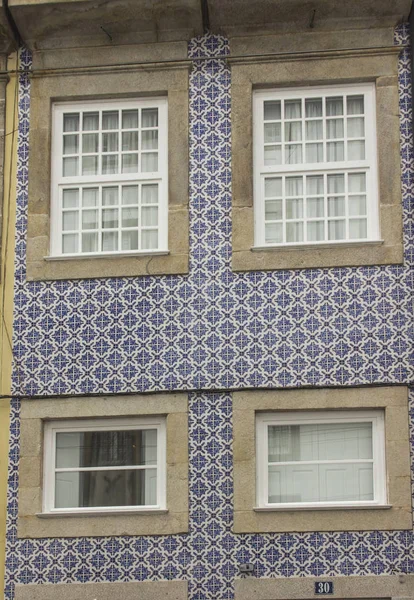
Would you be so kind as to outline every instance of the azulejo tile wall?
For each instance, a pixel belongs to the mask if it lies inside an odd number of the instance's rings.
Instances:
[[[414,219],[409,51],[402,52],[400,74],[405,250],[405,266],[328,269],[233,274],[230,267],[231,203],[230,72],[225,59],[229,50],[226,40],[213,35],[191,40],[188,54],[194,61],[190,84],[190,147],[191,261],[189,277],[177,276],[29,283],[25,282],[25,249],[28,169],[29,79],[26,71],[20,75],[18,194],[14,338],[14,392],[16,396],[185,390],[190,391],[190,533],[186,536],[18,540],[16,530],[19,444],[19,399],[14,399],[11,429],[7,543],[6,599],[13,600],[15,583],[51,583],[188,579],[191,600],[231,600],[239,562],[253,562],[256,576],[341,575],[386,574],[414,572],[414,536],[413,531],[245,535],[232,535],[232,401],[230,392],[213,393],[217,389],[228,390],[233,388],[412,383]],[[396,43],[406,43],[409,29],[402,25],[396,32]],[[22,53],[22,68],[30,69],[31,57],[27,50]],[[411,398],[411,435],[414,448],[414,394]]]

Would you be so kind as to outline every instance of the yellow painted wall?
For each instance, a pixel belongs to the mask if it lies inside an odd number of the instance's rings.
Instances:
[[[16,199],[17,141],[18,111],[18,97],[17,78],[15,73],[10,73],[10,80],[7,86],[6,95],[5,145],[4,164],[4,181],[1,252],[0,299],[0,396],[10,395],[12,356],[11,342],[12,338],[13,303],[14,258]],[[3,600],[5,527],[9,429],[9,400],[0,398],[0,600]],[[11,72],[17,67],[17,55],[15,53],[9,57],[8,68]]]

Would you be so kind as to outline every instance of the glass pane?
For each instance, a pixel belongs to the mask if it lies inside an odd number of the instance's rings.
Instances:
[[[154,204],[158,202],[158,184],[148,184],[146,185],[142,185],[141,192],[141,200],[143,204]]]
[[[282,178],[265,178],[265,198],[274,197],[282,197]]]
[[[96,232],[94,233],[83,233],[82,236],[82,252],[97,252],[98,250],[98,233]]]
[[[84,207],[92,207],[97,205],[98,199],[98,192],[99,192],[98,188],[84,188],[82,194],[83,198],[82,202]]]
[[[268,146],[264,148],[264,162],[265,166],[268,166],[277,164],[281,164],[282,159],[281,146]]]
[[[366,215],[366,197],[363,195],[359,195],[355,196],[349,196],[349,215],[352,216]]]
[[[147,153],[141,155],[141,171],[144,172],[154,172],[158,171],[158,153]]]
[[[122,132],[122,150],[127,151],[138,150],[138,131],[134,131],[130,132]],[[157,131],[147,131],[142,134],[157,134]]]
[[[343,115],[343,98],[341,97],[328,97],[330,98],[326,98],[326,115],[328,116],[332,116]]]
[[[126,208],[122,210],[122,227],[137,227],[138,225],[138,208]]]
[[[78,152],[78,141],[79,136],[77,135],[65,135],[63,139],[63,154],[77,154]]]
[[[317,98],[313,99],[306,99],[305,102],[305,113],[307,118],[311,118],[320,117],[322,116],[322,99],[320,98]]]
[[[138,186],[134,185],[132,186],[123,186],[122,189],[122,204],[127,205],[134,204],[138,204]]]
[[[78,234],[65,234],[64,236],[63,234],[62,245],[62,252],[66,254],[67,253],[76,253],[78,250]]]
[[[286,241],[291,243],[296,242],[303,242],[303,223],[301,222],[297,223],[293,222],[293,223],[290,222],[286,224]]]
[[[97,112],[88,112],[83,114],[83,130],[86,131],[91,131],[98,130],[99,128],[99,113]]]
[[[143,470],[121,470],[82,472],[74,472],[56,473],[56,489],[55,508],[135,506],[155,505],[157,496],[157,469],[145,469]]]
[[[282,200],[268,200],[265,204],[265,221],[274,220],[278,220],[282,219]]]
[[[323,162],[323,146],[322,142],[317,144],[306,144],[306,162],[308,163],[319,162]]]
[[[303,199],[288,199],[286,202],[286,219],[297,219],[303,217]]]
[[[122,128],[125,129],[129,129],[138,128],[138,110],[123,110],[122,113]]]
[[[98,151],[98,134],[83,134],[82,139],[82,152],[85,153],[97,153]]]
[[[294,119],[301,118],[302,111],[301,108],[301,104],[302,106],[301,100],[286,100],[284,104],[285,110],[285,119]]]
[[[56,437],[56,468],[96,467],[144,465],[156,465],[157,455],[157,429],[152,429],[142,430],[78,432],[57,432]]]
[[[122,173],[137,173],[138,171],[138,154],[127,154],[122,156]],[[144,159],[143,162],[144,164]]]
[[[286,145],[285,148],[285,162],[288,164],[297,164],[302,162],[302,146],[300,145]]]
[[[85,210],[83,211],[82,212],[82,228],[83,230],[92,229],[97,229],[98,227],[98,211],[96,210]]]
[[[108,229],[117,228],[118,226],[118,209],[104,209],[102,212],[102,226],[104,229]]]
[[[278,224],[272,223],[274,224],[265,224],[265,240],[266,244],[270,244],[274,243],[274,244],[283,242],[283,231],[282,224]]]
[[[366,177],[365,173],[352,173],[348,175],[348,183],[349,193],[353,193],[364,192],[366,191]]]
[[[328,227],[329,239],[332,240],[340,240],[345,239],[345,221],[341,220],[339,221],[331,221],[328,223]]]
[[[264,123],[264,143],[281,142],[281,123]]]
[[[118,187],[104,187],[102,190],[102,204],[105,206],[117,205],[118,203]]]
[[[77,113],[68,113],[63,115],[63,131],[65,132],[69,132],[78,131],[79,129],[79,114]]]
[[[314,222],[307,222],[307,241],[324,241],[324,221],[316,221]]]
[[[364,96],[362,95],[358,95],[356,96],[348,96],[347,99],[347,112],[349,115],[352,114],[364,114]]]
[[[363,160],[365,157],[365,143],[362,139],[361,141],[352,141],[348,142],[348,160]]]
[[[330,162],[340,161],[344,160],[344,142],[328,142],[327,145],[327,160]]]
[[[303,177],[286,177],[285,184],[285,192],[286,196],[301,196],[303,193]]]
[[[364,129],[364,117],[357,117],[355,118],[349,118],[347,122],[347,138],[355,138],[364,137],[365,132]]]
[[[117,132],[112,132],[108,133],[103,133],[102,136],[102,146],[103,152],[117,152],[118,150],[118,142],[119,136]]]
[[[349,235],[350,239],[367,239],[367,221],[364,217],[363,219],[350,219],[349,224]]]
[[[319,140],[323,138],[323,126],[322,121],[308,121],[310,122],[306,122],[306,139],[309,140]]]
[[[62,222],[62,227],[64,231],[70,231],[77,230],[78,228],[78,218],[79,212],[77,211],[67,211],[63,213],[62,218],[63,224]]]
[[[324,198],[307,198],[307,218],[324,217]]]
[[[98,157],[96,156],[83,156],[82,159],[82,175],[96,175],[98,171]]]
[[[273,120],[281,120],[281,101],[264,101],[264,121]]]
[[[328,192],[331,193],[344,193],[345,190],[344,185],[344,175],[342,174],[336,174],[334,175],[328,175]]]
[[[126,251],[131,250],[138,250],[139,246],[138,245],[138,231],[124,231],[122,234],[122,250]]]
[[[106,232],[102,234],[102,251],[107,251],[108,252],[113,251],[117,251],[118,249],[118,234],[115,230],[115,232]]]
[[[158,247],[158,231],[156,230],[143,230],[142,233],[142,249],[147,249],[151,250],[159,248]]]
[[[105,174],[113,174],[118,172],[118,156],[116,155],[106,155],[102,156],[102,173]]]
[[[285,123],[285,142],[297,141],[301,141],[302,137],[302,124],[299,120],[299,122],[291,122]]]
[[[64,158],[63,161],[63,176],[69,177],[70,176],[76,176],[78,173],[78,158],[76,157],[73,157],[69,158]]]
[[[328,197],[328,215],[331,217],[345,216],[345,197]]]
[[[77,189],[65,189],[67,190],[63,190],[63,194],[62,201],[63,208],[71,208],[76,207],[78,206],[79,196],[79,190]]]
[[[154,207],[143,207],[142,210],[142,225],[145,226],[157,226],[158,224],[158,207],[156,206]]]
[[[119,116],[118,111],[104,111],[102,115],[102,129],[105,130],[118,129],[119,125]]]
[[[344,123],[343,119],[331,119],[326,121],[327,131],[327,139],[338,139],[344,137]]]
[[[142,131],[141,133],[141,137],[142,149],[145,150],[157,149],[158,147],[158,130],[153,130],[155,131]]]
[[[319,195],[324,193],[324,180],[323,176],[318,175],[316,176],[306,176],[306,193],[309,195]]]
[[[309,503],[324,502],[368,501],[373,500],[373,470],[372,463],[345,464],[341,463],[332,463],[319,465],[299,465],[273,466],[269,467],[269,503],[279,503],[304,502]]]
[[[143,109],[142,112],[142,126],[143,128],[152,127],[157,127],[158,125],[158,109]]]

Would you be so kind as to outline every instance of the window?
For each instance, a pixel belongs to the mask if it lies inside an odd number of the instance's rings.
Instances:
[[[79,421],[58,421],[47,423],[45,427],[44,484],[44,512],[69,512],[121,510],[164,509],[166,501],[165,466],[166,460],[165,419],[127,419]]]
[[[372,241],[379,239],[379,210],[375,121],[375,84],[355,85],[255,92],[253,101],[254,147],[255,246],[260,247]]]
[[[385,480],[384,413],[380,411],[332,411],[328,412],[280,413],[260,414],[257,419],[257,499],[259,507],[299,507],[327,507],[343,506],[384,505],[386,501]]]
[[[52,256],[86,256],[116,254],[166,252],[168,248],[167,189],[167,98],[148,99],[141,100],[55,104],[53,108],[52,139],[52,175],[51,250]]]

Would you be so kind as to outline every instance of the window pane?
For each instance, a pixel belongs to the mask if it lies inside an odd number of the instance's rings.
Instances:
[[[122,204],[127,205],[134,204],[138,204],[138,186],[134,185],[135,186],[123,186],[122,189]]]
[[[269,244],[283,243],[283,227],[281,223],[280,224],[276,223],[270,224],[265,224],[265,243]]]
[[[78,206],[79,198],[79,190],[77,189],[65,189],[67,190],[63,190],[63,196],[62,200],[63,208],[71,208],[76,207]]]
[[[67,177],[72,176],[76,176],[78,173],[78,158],[74,157],[70,157],[72,158],[64,158],[63,161],[63,176]]]
[[[96,467],[144,465],[156,465],[157,457],[157,429],[152,429],[142,430],[77,432],[57,432],[56,437],[56,468]]]
[[[153,130],[155,131],[142,131],[141,135],[142,149],[144,150],[157,149],[158,147],[158,130]]]
[[[343,119],[331,119],[326,121],[327,131],[327,139],[336,139],[344,137],[344,126]]]
[[[89,112],[83,114],[83,130],[86,131],[91,131],[98,130],[99,126],[99,113],[97,112]]]
[[[98,227],[98,211],[96,210],[84,210],[82,213],[82,229],[84,230],[93,229],[97,229]]]
[[[119,125],[119,118],[118,111],[104,111],[102,115],[102,129],[105,130],[118,129]]]
[[[362,95],[357,95],[355,96],[348,96],[347,99],[347,112],[349,115],[352,114],[364,114],[364,96]]]
[[[113,251],[117,251],[118,249],[118,234],[115,230],[115,232],[106,232],[102,234],[102,251],[107,252]]]
[[[289,222],[286,226],[286,241],[291,243],[298,242],[303,242],[303,222],[297,223],[293,222],[293,223]]]
[[[324,198],[307,198],[307,218],[324,217]]]
[[[122,227],[137,227],[138,225],[138,208],[124,208],[122,211]]]
[[[123,110],[122,113],[122,128],[125,129],[129,129],[138,128],[138,110]]]
[[[285,119],[296,119],[301,117],[302,112],[301,107],[302,105],[301,100],[286,100],[284,104],[285,110]]]
[[[349,196],[349,216],[355,216],[366,215],[366,197],[363,195],[359,195],[355,196]]]
[[[157,249],[158,247],[158,231],[156,230],[143,230],[142,233],[142,249]]]
[[[77,211],[67,211],[63,213],[63,223],[62,227],[64,231],[78,230],[78,218],[79,212]]]
[[[322,221],[307,222],[307,241],[320,241],[324,240],[324,222]]]
[[[106,187],[102,189],[102,204],[105,206],[117,205],[118,203],[118,187]]]
[[[104,209],[102,212],[102,227],[105,229],[110,229],[117,228],[118,226],[118,209]]]
[[[122,172],[125,173],[137,173],[138,171],[138,154],[126,154],[122,156]]]
[[[141,155],[141,171],[144,172],[157,172],[158,170],[158,153],[147,153]]]
[[[345,238],[345,221],[341,220],[339,221],[330,221],[328,224],[329,239],[332,240],[341,240]]]
[[[285,142],[297,141],[301,141],[302,137],[302,124],[299,120],[299,122],[291,122],[285,123]]]
[[[282,197],[282,178],[265,178],[265,198],[274,197]]]
[[[324,193],[324,177],[319,175],[314,176],[306,176],[306,191],[308,195],[319,195]]]
[[[82,152],[85,153],[97,153],[98,151],[98,134],[83,134],[82,139]]]
[[[352,193],[365,192],[366,188],[366,177],[365,173],[352,173],[348,175],[348,182],[349,192]]]
[[[79,114],[77,113],[66,113],[68,114],[64,114],[63,121],[63,131],[66,132],[78,131],[79,129]]]
[[[306,117],[309,118],[313,118],[322,116],[322,99],[320,98],[317,98],[313,99],[306,99],[305,104],[305,109]]]
[[[264,101],[264,120],[281,120],[281,101]]]
[[[98,171],[98,157],[96,156],[83,156],[82,159],[82,175],[96,175]]]
[[[286,204],[286,219],[295,219],[303,217],[303,199],[287,199]]]
[[[66,154],[77,154],[79,149],[78,146],[78,140],[79,136],[77,135],[65,135],[63,139],[63,153]]]
[[[264,150],[264,162],[265,166],[268,166],[277,164],[281,164],[282,158],[281,146],[267,146]]]
[[[136,506],[155,505],[157,496],[157,469],[145,469],[143,470],[121,470],[82,472],[74,472],[56,473],[56,491],[55,508]]]
[[[345,216],[345,197],[328,197],[328,215],[331,217]]]
[[[143,185],[141,189],[141,199],[143,204],[154,204],[158,202],[158,184],[149,184],[147,185]]]
[[[303,177],[286,177],[285,184],[285,192],[286,196],[299,196],[303,194]]]
[[[364,137],[365,132],[364,129],[364,117],[357,117],[355,118],[349,118],[347,122],[347,134],[348,138],[355,138]]]
[[[158,125],[158,109],[143,109],[142,112],[142,127],[146,128],[149,127],[157,127]]]
[[[321,140],[323,137],[323,126],[322,121],[308,121],[310,122],[306,122],[306,139],[309,140]]]
[[[367,221],[364,217],[364,219],[350,219],[349,224],[349,237],[352,239],[367,239]]]
[[[323,146],[322,142],[317,144],[306,144],[306,162],[310,163],[317,162],[323,162]]]
[[[302,145],[286,145],[285,148],[285,162],[288,164],[297,164],[302,162]]]
[[[117,132],[112,132],[108,133],[103,133],[102,136],[102,148],[103,152],[117,152],[118,150],[118,142],[119,136]]]
[[[139,248],[138,243],[138,231],[124,231],[122,234],[122,250],[126,251],[131,250],[136,250]]]
[[[327,162],[344,161],[344,142],[327,142]]]
[[[84,188],[82,194],[82,198],[83,198],[82,202],[84,207],[92,207],[97,205],[98,199],[98,188]]]
[[[281,123],[264,123],[264,143],[270,143],[281,142]]]
[[[328,97],[330,98],[326,98],[326,115],[328,116],[332,116],[343,115],[343,98],[341,97]]]
[[[282,200],[272,200],[265,203],[265,221],[274,220],[278,220],[282,219]]]
[[[337,174],[333,175],[328,175],[328,192],[331,193],[344,193],[345,189],[344,179],[344,175],[342,174],[335,175]]]
[[[94,233],[83,233],[82,236],[82,252],[97,252],[98,250],[98,233],[96,232]]]
[[[143,207],[142,210],[142,225],[145,226],[157,226],[158,224],[158,207],[156,206],[154,207]]]
[[[348,142],[348,160],[363,160],[365,157],[365,142],[362,140],[358,141],[352,141]]]
[[[62,252],[66,254],[67,253],[74,253],[78,251],[78,234],[64,234],[62,240]]]
[[[134,131],[130,132],[122,132],[122,150],[127,151],[138,150],[138,131]],[[147,131],[142,133],[149,134],[157,133],[157,131]]]
[[[102,158],[102,170],[103,174],[113,174],[118,172],[118,156],[116,155],[104,155]]]

